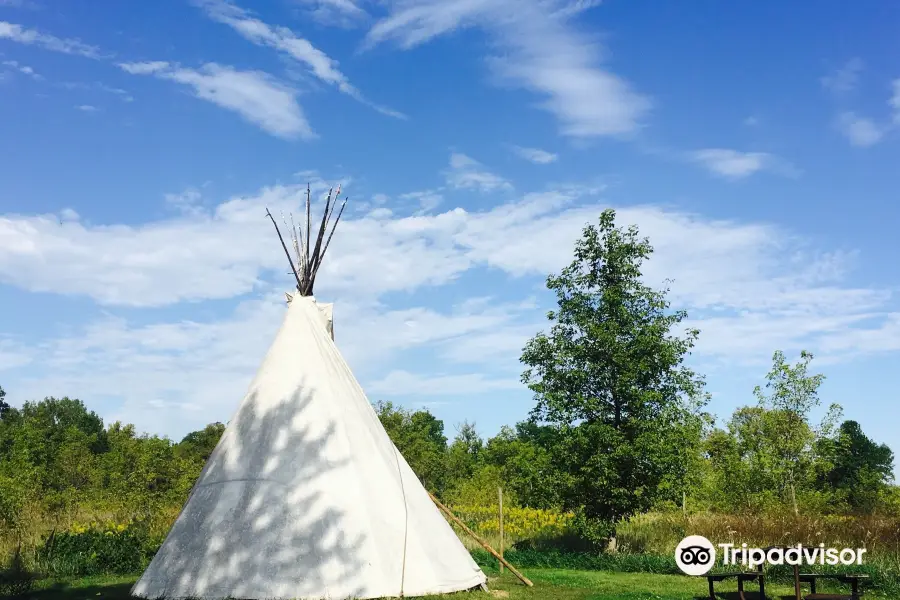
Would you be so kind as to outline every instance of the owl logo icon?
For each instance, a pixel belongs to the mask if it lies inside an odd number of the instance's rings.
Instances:
[[[675,550],[675,559],[678,566],[685,574],[695,576],[703,575],[709,572],[713,566],[715,562],[716,553],[713,545],[709,540],[702,536],[693,535],[685,538],[679,543]]]

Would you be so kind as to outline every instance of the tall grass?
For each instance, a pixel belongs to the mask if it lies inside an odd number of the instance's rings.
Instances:
[[[822,542],[827,547],[866,548],[869,556],[900,556],[900,518],[871,515],[859,516],[830,516],[798,515],[785,511],[784,513],[764,515],[726,515],[710,513],[697,514],[667,513],[646,513],[619,524],[617,528],[617,544],[621,551],[631,553],[671,554],[681,539],[688,535],[702,535],[714,543],[733,543],[739,546],[743,543],[758,547],[773,545],[794,545],[817,546]]]

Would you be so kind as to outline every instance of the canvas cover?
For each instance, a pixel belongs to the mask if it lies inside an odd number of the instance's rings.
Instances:
[[[345,599],[427,595],[472,589],[487,581],[387,435],[374,410],[327,331],[331,310],[322,311],[313,299],[296,296],[290,302],[284,322],[247,393],[202,472],[188,500],[159,551],[131,592],[143,598],[192,598]]]

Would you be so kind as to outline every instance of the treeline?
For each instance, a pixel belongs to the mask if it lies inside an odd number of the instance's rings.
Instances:
[[[426,487],[454,506],[489,506],[497,502],[497,487],[503,487],[505,504],[574,513],[571,528],[580,540],[599,545],[606,542],[626,518],[650,511],[707,511],[725,513],[867,514],[900,515],[900,493],[893,483],[893,452],[868,438],[856,422],[842,420],[839,406],[830,406],[821,422],[814,423],[823,376],[809,372],[813,356],[804,352],[793,365],[776,351],[764,386],[752,390],[755,399],[720,425],[706,410],[708,399],[703,378],[684,364],[700,333],[696,330],[677,331],[687,313],[670,308],[666,291],[645,286],[640,272],[653,247],[634,228],[617,228],[614,211],[605,211],[596,225],[586,225],[570,265],[546,280],[557,299],[557,309],[549,314],[550,328],[528,342],[522,352],[523,381],[534,394],[534,409],[526,420],[483,440],[471,423],[463,423],[450,438],[442,422],[425,410],[409,411],[384,402],[375,405],[382,424]],[[91,518],[155,520],[161,530],[170,524],[225,427],[217,422],[178,441],[137,433],[134,426],[117,423],[107,426],[80,401],[66,398],[25,403],[20,409],[7,406],[0,391],[0,528],[8,538]]]
[[[177,513],[225,427],[216,422],[175,442],[164,437],[136,433],[134,426],[115,423],[107,426],[79,400],[49,398],[13,409],[4,404],[0,410],[0,531],[8,537],[31,534],[37,525],[42,530],[95,520],[122,522],[148,517],[164,530]],[[698,441],[692,478],[669,482],[641,510],[681,510],[684,501],[691,512],[706,511],[759,514],[788,510],[817,514],[874,513],[900,516],[900,493],[891,483],[893,455],[890,449],[869,439],[855,421],[846,421],[835,427],[812,427],[805,421],[790,425],[805,434],[802,448],[784,433],[785,414],[763,404],[738,408],[726,427],[709,429]],[[572,456],[572,431],[528,421],[502,428],[498,434],[483,440],[472,423],[463,423],[449,440],[443,422],[426,410],[408,410],[386,402],[374,406],[383,426],[425,486],[452,505],[470,507],[495,506],[502,486],[506,505],[574,512],[583,516],[588,499],[580,500],[579,475],[572,467],[596,460],[595,455]]]

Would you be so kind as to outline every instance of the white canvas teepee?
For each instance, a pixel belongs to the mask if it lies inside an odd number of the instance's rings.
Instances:
[[[330,305],[318,305],[311,295],[296,294],[291,298],[285,319],[252,384],[201,474],[187,502],[159,551],[131,592],[143,598],[334,599],[416,596],[467,590],[484,585],[486,579],[385,432],[375,412],[332,339]]]

